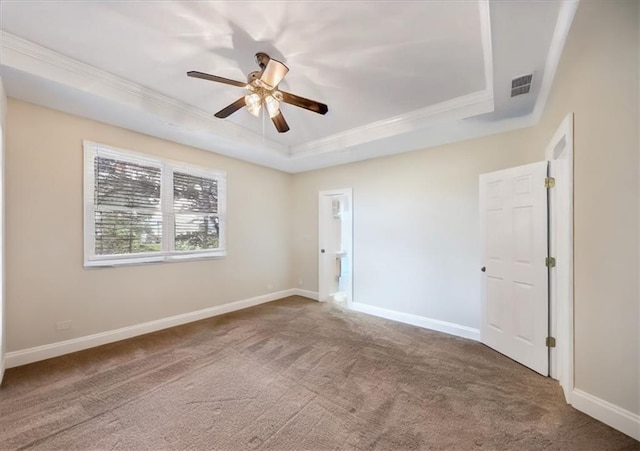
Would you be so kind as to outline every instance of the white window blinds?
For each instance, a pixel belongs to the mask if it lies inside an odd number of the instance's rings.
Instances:
[[[96,156],[94,160],[95,194],[95,255],[111,255],[156,252],[161,251],[162,231],[161,194],[161,169],[159,168],[116,159]]]
[[[173,172],[173,200],[175,219],[175,248],[181,250],[196,250],[217,248],[219,243],[218,190],[218,180],[179,172]]]
[[[86,141],[85,147],[85,266],[97,266],[194,258],[226,256],[224,239],[226,175],[222,172],[149,157]]]

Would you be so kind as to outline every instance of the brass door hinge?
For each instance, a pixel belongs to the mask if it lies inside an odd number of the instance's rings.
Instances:
[[[555,337],[546,337],[546,346],[551,348],[555,348],[556,346],[556,341]]]
[[[545,260],[545,266],[551,268],[555,267],[556,265],[556,259],[553,257],[547,257]]]
[[[551,177],[546,177],[545,180],[545,188],[550,189],[555,187],[555,178]]]

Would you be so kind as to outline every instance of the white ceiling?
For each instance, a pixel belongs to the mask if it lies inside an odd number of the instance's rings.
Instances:
[[[0,4],[2,39],[0,43],[0,75],[10,96],[283,170],[295,172],[420,148],[530,124],[543,104],[575,9],[576,1],[504,1],[244,2],[167,2],[74,2],[62,1],[16,2],[3,0]],[[330,105],[326,117],[287,104],[281,108],[292,130],[278,135],[270,122],[251,116],[244,108],[224,121],[211,115],[245,94],[244,89],[187,77],[186,71],[196,70],[244,81],[247,73],[258,69],[253,55],[260,50],[285,63],[291,69],[280,88]],[[510,82],[513,77],[534,72],[532,93],[510,99]]]

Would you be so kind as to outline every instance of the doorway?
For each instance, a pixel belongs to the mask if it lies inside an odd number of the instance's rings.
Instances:
[[[353,208],[351,188],[319,191],[319,231],[318,235],[319,253],[319,274],[318,285],[320,302],[332,302],[348,306],[353,300],[353,262],[352,239],[353,233],[352,226]]]
[[[558,380],[563,389],[567,403],[571,403],[571,396],[574,386],[574,331],[573,327],[574,315],[573,284],[573,166],[574,144],[574,115],[570,113],[564,119],[547,146],[545,156],[549,163],[549,175],[555,179],[555,187],[549,191],[549,253],[555,258],[556,264],[549,273],[550,333],[556,340],[556,347],[550,348],[550,376]]]
[[[573,288],[573,194],[574,115],[570,113],[564,119],[548,144],[545,153],[547,162],[533,163],[548,166],[548,179],[545,183],[547,193],[546,202],[548,216],[545,261],[547,292],[543,302],[547,305],[548,313],[546,320],[543,324],[534,326],[538,335],[546,328],[549,341],[545,340],[545,345],[549,344],[546,372],[552,378],[558,380],[564,392],[566,401],[570,404],[574,383],[574,344],[573,323],[574,319]],[[486,243],[487,239],[486,230],[488,224],[486,211],[487,195],[487,187],[482,188],[484,177],[489,175],[481,175],[480,213],[481,217],[482,263],[485,274],[488,270]],[[488,283],[487,277],[483,273],[482,284],[482,328],[488,327],[485,323],[487,289]],[[540,179],[534,183],[540,191]],[[537,339],[536,346],[540,346],[541,339]],[[531,321],[527,323],[520,323],[531,327]],[[511,322],[517,319],[512,316]]]

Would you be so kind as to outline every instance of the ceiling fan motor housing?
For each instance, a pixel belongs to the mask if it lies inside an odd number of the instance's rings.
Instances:
[[[255,54],[255,57],[256,61],[260,68],[264,70],[270,59],[269,55],[263,52],[259,52]]]
[[[260,79],[261,73],[261,71],[252,71],[254,72],[250,72],[247,77],[247,83],[250,84],[256,80]]]

